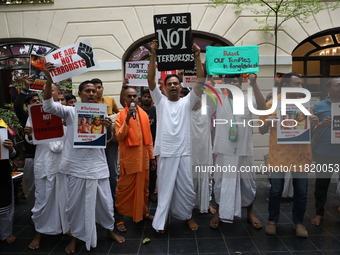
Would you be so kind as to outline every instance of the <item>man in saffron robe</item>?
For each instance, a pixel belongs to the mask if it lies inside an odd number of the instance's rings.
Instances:
[[[153,154],[153,145],[148,116],[144,110],[137,106],[138,97],[136,89],[128,88],[125,92],[125,101],[126,105],[124,109],[117,114],[115,125],[116,135],[120,148],[120,179],[119,177],[116,193],[116,207],[119,214],[133,217],[133,221],[138,222],[144,219],[152,220],[153,217],[147,213],[148,209],[147,205],[148,199],[149,175],[149,164],[151,161],[151,170],[154,170],[156,165]],[[121,231],[126,231],[122,220],[116,224],[121,227]]]

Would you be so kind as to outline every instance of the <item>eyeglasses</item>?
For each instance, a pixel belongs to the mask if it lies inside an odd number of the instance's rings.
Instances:
[[[137,98],[139,96],[135,95],[127,95],[128,98]]]
[[[172,84],[176,86],[180,84],[177,82],[170,82],[165,85],[169,86],[173,85]]]

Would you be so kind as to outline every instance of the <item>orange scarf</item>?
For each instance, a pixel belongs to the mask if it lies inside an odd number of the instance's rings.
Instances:
[[[144,143],[144,145],[148,145],[153,143],[150,128],[150,124],[148,116],[144,110],[138,106],[137,105],[136,119],[139,119],[141,126]],[[140,145],[139,142],[138,133],[138,129],[136,120],[132,118],[130,118],[129,122],[129,126],[130,128],[127,135],[126,139],[126,146],[136,146]],[[128,114],[129,107],[127,106],[121,111],[120,112],[120,119],[121,123],[125,122],[127,114]]]

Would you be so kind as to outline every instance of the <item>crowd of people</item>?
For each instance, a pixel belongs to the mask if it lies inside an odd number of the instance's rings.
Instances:
[[[92,121],[83,117],[78,120],[73,107],[78,99],[72,95],[63,96],[57,85],[53,83],[50,74],[56,67],[51,63],[46,63],[44,71],[48,79],[43,92],[43,110],[63,119],[65,136],[63,140],[34,145],[32,141],[32,121],[22,106],[41,103],[38,94],[28,91],[33,79],[28,78],[15,103],[15,111],[24,129],[25,135],[25,163],[22,185],[27,204],[32,213],[32,221],[37,232],[28,247],[33,250],[39,249],[44,235],[56,235],[62,233],[70,236],[71,240],[64,250],[68,253],[74,253],[79,240],[85,242],[87,251],[97,245],[96,222],[106,229],[108,237],[119,243],[125,243],[124,237],[114,231],[127,232],[123,217],[130,216],[134,222],[149,220],[156,232],[165,233],[171,217],[184,221],[193,232],[199,228],[191,214],[196,206],[201,213],[214,212],[209,225],[213,229],[219,228],[221,222],[232,223],[235,217],[241,217],[241,208],[246,206],[248,223],[255,229],[262,229],[262,223],[253,212],[253,205],[256,195],[256,172],[216,171],[213,175],[207,171],[195,171],[195,169],[214,165],[229,166],[238,170],[245,166],[254,166],[252,135],[253,131],[251,126],[234,124],[250,121],[252,114],[245,103],[243,115],[233,115],[233,95],[229,90],[227,94],[216,89],[217,94],[207,99],[207,113],[202,113],[202,94],[207,84],[213,87],[215,82],[211,77],[206,75],[200,56],[200,48],[195,43],[192,48],[196,65],[197,81],[191,90],[182,90],[181,77],[175,74],[168,75],[160,89],[156,82],[156,65],[158,44],[156,39],[151,44],[150,63],[148,67],[148,89],[143,90],[140,104],[137,91],[124,79],[120,96],[121,112],[112,97],[103,96],[104,86],[100,79],[86,80],[79,85],[78,96],[81,103],[99,103],[107,105],[107,116],[95,116]],[[308,118],[300,112],[295,115],[299,128],[305,128],[308,120],[313,131],[323,133],[315,153],[315,161],[319,164],[339,164],[340,144],[331,144],[331,103],[340,103],[340,78],[333,78],[327,83],[328,97],[313,106],[313,114]],[[276,112],[259,118],[265,123],[258,129],[262,135],[270,131],[267,164],[273,166],[311,164],[313,160],[310,144],[277,144],[277,122],[269,121],[278,118]],[[4,191],[0,196],[0,238],[9,243],[16,241],[12,231],[14,208],[12,181],[10,177],[11,167],[8,160],[0,160],[2,171],[0,181]],[[306,208],[308,180],[307,173],[302,170],[292,173],[294,193],[292,213],[296,237],[309,237],[303,222]],[[270,187],[268,207],[269,217],[264,230],[269,235],[276,235],[280,212],[280,201],[284,187],[284,172],[272,172],[270,178]],[[316,214],[311,223],[318,226],[322,223],[331,173],[316,176],[315,200]],[[107,145],[105,149],[95,148],[73,148],[74,128],[80,133],[106,133]],[[253,92],[252,105],[259,110],[271,109],[272,99],[266,101],[259,88],[256,74],[248,74],[248,80]],[[288,73],[282,77],[280,87],[303,87],[303,82],[298,73]],[[222,82],[241,88],[243,84],[241,75],[225,75]],[[4,147],[9,150],[10,159],[16,157],[17,152],[10,136],[4,142]],[[155,215],[149,215],[148,200],[158,201]],[[212,125],[212,119],[234,120],[226,125]],[[287,98],[299,98],[299,93],[287,93]],[[216,208],[211,208],[212,195],[216,203]]]

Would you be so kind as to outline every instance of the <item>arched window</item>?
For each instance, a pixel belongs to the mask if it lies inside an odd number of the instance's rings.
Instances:
[[[299,73],[306,77],[306,83],[313,96],[323,99],[326,93],[324,88],[324,84],[327,79],[325,78],[340,76],[340,28],[335,28],[333,29],[325,30],[310,37],[301,42],[294,50],[292,54],[293,62],[292,71]]]
[[[31,40],[25,39],[12,39],[0,40],[0,88],[1,92],[0,99],[0,107],[7,103],[11,103],[15,100],[17,93],[16,84],[20,83],[21,79],[29,73],[29,60],[31,54],[43,55],[44,56],[48,54],[58,48],[57,46],[47,43],[40,41]]]

